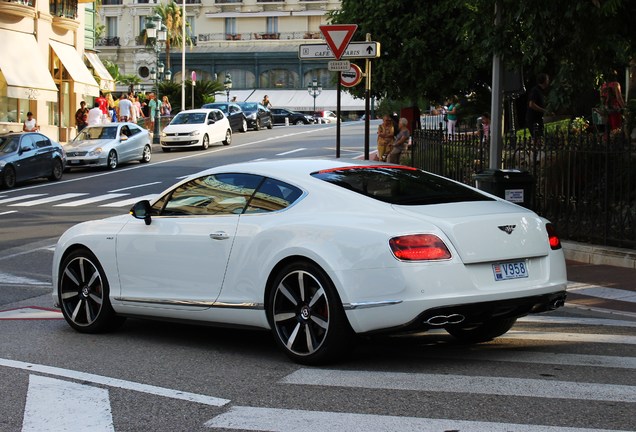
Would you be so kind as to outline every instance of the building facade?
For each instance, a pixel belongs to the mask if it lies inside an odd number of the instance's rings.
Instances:
[[[0,132],[21,130],[27,112],[31,111],[41,127],[41,131],[53,139],[68,141],[76,134],[74,114],[82,100],[92,101],[99,93],[100,88],[107,90],[113,87],[112,79],[94,52],[90,52],[92,41],[90,29],[94,26],[92,4],[80,3],[76,0],[2,0],[0,4],[0,39],[3,45],[0,61]]]

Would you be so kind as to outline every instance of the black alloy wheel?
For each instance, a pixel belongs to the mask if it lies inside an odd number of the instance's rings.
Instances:
[[[339,297],[333,284],[326,274],[315,263],[298,261],[284,267],[274,279],[269,291],[267,314],[277,344],[292,360],[304,364],[324,364],[342,355],[350,345],[352,331],[346,317]]]
[[[15,187],[16,181],[16,174],[15,170],[12,166],[8,165],[4,167],[2,178],[2,182],[5,188],[10,189],[14,187]]]
[[[53,159],[51,175],[47,178],[51,181],[58,181],[62,178],[64,169],[63,170],[63,165],[61,160],[58,158]]]

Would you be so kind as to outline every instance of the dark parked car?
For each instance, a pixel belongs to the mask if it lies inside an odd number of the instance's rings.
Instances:
[[[221,110],[225,114],[228,119],[230,123],[231,128],[233,132],[239,131],[242,132],[246,132],[248,128],[248,123],[246,117],[246,115],[241,108],[237,103],[216,102],[214,103],[203,104],[202,108],[213,108]]]
[[[314,119],[312,116],[282,108],[271,108],[270,110],[272,114],[274,124],[285,124],[285,119],[289,119],[289,124],[301,125],[304,124],[310,124],[314,123]]]
[[[261,104],[256,102],[238,102],[238,104],[241,108],[246,116],[249,128],[256,130],[266,127],[270,130],[273,126],[273,119],[270,110]]]
[[[29,132],[27,133],[11,133],[0,135],[0,183],[7,188],[12,188],[18,182],[47,176],[49,180],[56,181],[61,179],[66,165],[66,156],[64,150],[60,144],[37,132]]]

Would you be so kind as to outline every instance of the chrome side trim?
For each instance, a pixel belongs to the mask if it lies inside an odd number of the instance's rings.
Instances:
[[[367,302],[351,303],[343,304],[343,308],[346,310],[362,309],[379,307],[391,305],[399,304],[403,302],[402,300],[386,300],[384,301],[371,301]]]
[[[150,299],[144,298],[118,297],[114,297],[114,300],[124,302],[134,303],[153,304],[161,305],[182,306],[198,307],[217,308],[251,309],[264,310],[264,304],[251,302],[235,303],[202,301],[188,301],[175,299],[171,300]]]

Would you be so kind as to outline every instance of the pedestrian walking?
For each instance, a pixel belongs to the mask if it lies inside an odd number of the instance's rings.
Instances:
[[[536,85],[531,90],[528,96],[528,108],[526,112],[526,126],[529,130],[532,137],[536,139],[543,136],[544,126],[544,114],[547,113],[546,100],[546,93],[549,86],[549,77],[546,73],[541,73],[537,76]]]
[[[378,127],[377,136],[377,156],[380,161],[386,161],[387,157],[391,150],[391,146],[393,142],[394,138],[394,128],[393,123],[391,118],[387,113],[383,117],[383,121]]]
[[[128,122],[132,117],[132,111],[134,108],[132,102],[128,99],[128,95],[124,93],[121,97],[117,107],[117,117],[120,122]]]
[[[600,92],[601,96],[601,101],[607,115],[607,120],[610,130],[620,129],[622,126],[622,113],[625,107],[625,103],[622,96],[620,83],[618,81],[618,73],[614,70],[608,74],[608,80],[602,84]]]
[[[392,163],[399,164],[402,153],[407,147],[410,136],[408,128],[408,120],[405,118],[399,118],[399,131],[392,146],[391,151],[388,156],[388,162]]]
[[[88,126],[97,125],[101,124],[104,117],[104,115],[100,106],[100,102],[97,100],[95,100],[94,107],[88,111],[87,122]]]
[[[23,131],[26,132],[35,132],[39,130],[40,128],[35,118],[33,118],[33,113],[29,111],[27,114],[27,119],[24,121],[23,126]]]
[[[76,111],[75,115],[75,119],[78,133],[87,126],[89,109],[86,106],[86,102],[81,100],[80,104],[80,108]]]

